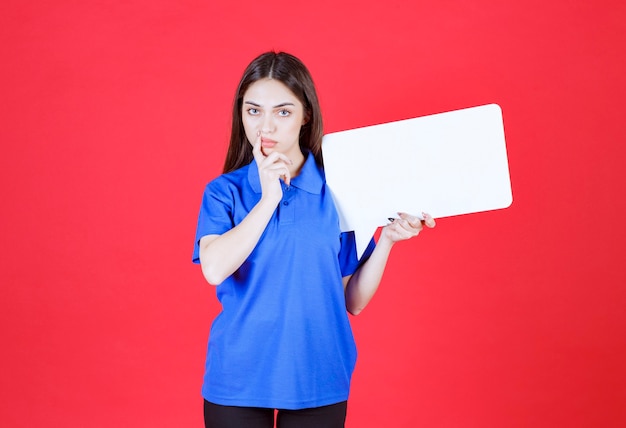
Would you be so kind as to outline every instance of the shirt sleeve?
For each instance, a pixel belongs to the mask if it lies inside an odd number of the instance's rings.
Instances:
[[[216,234],[220,235],[233,228],[232,211],[232,197],[224,186],[220,185],[219,181],[215,180],[207,185],[204,192],[200,209],[197,226],[192,259],[193,263],[199,263],[199,241],[203,236]]]
[[[364,263],[371,255],[376,245],[373,237],[359,260],[357,253],[355,236],[354,231],[342,232],[340,237],[341,245],[339,256],[339,260],[342,277],[351,275],[356,271],[360,264]]]

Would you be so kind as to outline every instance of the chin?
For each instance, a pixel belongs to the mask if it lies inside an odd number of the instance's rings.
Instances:
[[[265,156],[269,156],[272,152],[277,151],[275,148],[271,148],[261,147],[261,151]]]

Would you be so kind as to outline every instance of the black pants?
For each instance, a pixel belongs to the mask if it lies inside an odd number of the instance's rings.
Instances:
[[[212,403],[205,400],[204,405],[205,428],[274,428],[274,409],[266,408],[223,406]],[[345,423],[347,408],[347,401],[332,405],[298,410],[277,410],[276,428],[343,428]]]

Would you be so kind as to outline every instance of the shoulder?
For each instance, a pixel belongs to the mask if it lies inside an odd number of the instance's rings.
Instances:
[[[249,164],[234,171],[220,175],[210,181],[206,186],[205,193],[221,193],[225,192],[230,193],[236,189],[240,189],[248,185],[248,170],[250,166]]]

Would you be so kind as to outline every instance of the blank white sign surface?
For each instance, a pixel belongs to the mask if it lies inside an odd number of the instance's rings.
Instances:
[[[501,109],[495,104],[481,106],[328,134],[324,136],[322,145],[326,179],[339,213],[342,231],[355,231],[359,257],[378,227],[388,224],[388,218],[397,216],[398,211],[421,216],[424,211],[438,218],[505,208],[512,204],[512,197]]]

